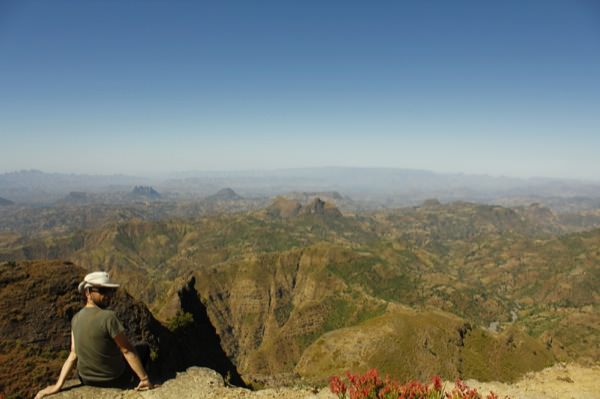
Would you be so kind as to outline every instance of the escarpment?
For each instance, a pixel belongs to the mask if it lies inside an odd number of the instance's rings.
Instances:
[[[100,229],[77,232],[67,236],[45,236],[32,243],[7,233],[0,249],[0,259],[12,259],[15,254],[69,253],[68,258],[89,271],[101,265],[134,296],[148,304],[162,323],[158,323],[143,305],[116,309],[132,330],[132,340],[146,342],[150,346],[153,374],[172,375],[176,369],[197,364],[210,366],[237,382],[233,364],[246,382],[270,385],[292,383],[299,377],[322,382],[333,371],[372,367],[412,380],[435,372],[450,380],[457,377],[511,381],[528,371],[538,370],[556,361],[600,360],[598,298],[600,229],[554,236],[557,219],[546,211],[464,203],[443,204],[432,200],[422,206],[371,213],[342,214],[318,200],[305,204],[279,198],[270,208],[255,212],[226,214],[189,220],[133,220],[111,223]],[[20,303],[46,294],[32,288],[31,298],[7,304],[7,317],[19,332],[5,348],[23,348],[24,336],[31,344],[43,334],[60,338],[57,351],[43,353],[46,343],[35,348],[44,359],[65,358],[68,326],[56,332],[50,322],[21,332],[18,321],[28,324],[35,307],[18,314]],[[79,308],[76,296],[70,311],[45,308],[44,315],[58,320]],[[53,380],[61,366],[42,361],[29,366],[30,375],[46,366]],[[8,282],[18,275],[21,264],[11,263],[17,274],[6,273]],[[68,290],[54,296],[68,303]],[[5,370],[12,377],[20,365]],[[115,303],[136,302],[126,296]],[[26,276],[15,287],[28,285]]]

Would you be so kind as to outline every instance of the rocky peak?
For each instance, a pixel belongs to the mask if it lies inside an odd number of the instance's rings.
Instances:
[[[273,202],[267,209],[267,213],[272,216],[277,217],[287,218],[297,216],[302,206],[299,202],[282,197],[277,197]]]
[[[338,216],[342,215],[338,208],[331,204],[327,202],[323,201],[319,198],[315,198],[301,209],[300,214],[321,215]]]
[[[272,216],[286,218],[293,217],[301,215],[340,216],[342,215],[338,208],[328,202],[322,201],[319,197],[315,198],[305,205],[301,205],[299,202],[282,197],[277,197],[273,203],[267,208],[267,213]]]
[[[206,198],[207,200],[214,201],[229,201],[240,200],[244,198],[240,196],[232,189],[230,188],[223,188],[216,193]]]

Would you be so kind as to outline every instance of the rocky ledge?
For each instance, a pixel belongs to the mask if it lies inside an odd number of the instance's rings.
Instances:
[[[220,374],[208,368],[192,367],[178,374],[175,378],[167,381],[160,386],[152,390],[143,391],[97,388],[80,385],[77,380],[67,382],[65,390],[51,397],[53,399],[228,399],[338,399],[326,387],[319,390],[307,388],[275,388],[253,391],[247,389],[227,386]],[[514,384],[491,382],[483,383],[473,380],[466,381],[467,385],[485,393],[493,391],[501,398],[522,399],[571,399],[598,399],[598,382],[600,378],[600,366],[585,367],[574,364],[557,364],[540,372],[530,373]],[[453,382],[445,381],[447,387],[453,386]]]
[[[308,388],[276,388],[253,391],[247,389],[227,386],[220,374],[208,368],[192,367],[185,371],[177,374],[176,378],[167,381],[156,389],[141,391],[91,387],[80,385],[78,380],[67,381],[64,390],[48,398],[55,399],[86,399],[90,398],[101,399],[243,399],[328,399],[336,399],[335,395],[331,394],[326,387],[319,391]]]

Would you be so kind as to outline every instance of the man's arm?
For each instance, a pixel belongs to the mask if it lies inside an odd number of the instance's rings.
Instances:
[[[76,363],[77,357],[75,350],[74,338],[71,332],[71,350],[66,360],[63,365],[58,379],[56,384],[47,387],[39,392],[35,397],[35,399],[40,399],[46,396],[54,394],[60,391],[66,379],[70,373]]]
[[[150,381],[148,375],[145,370],[142,364],[140,359],[135,350],[124,333],[118,333],[114,338],[117,345],[121,351],[126,360],[132,369],[137,375],[140,381],[136,389],[140,389],[147,388],[149,389],[153,388],[153,384]]]

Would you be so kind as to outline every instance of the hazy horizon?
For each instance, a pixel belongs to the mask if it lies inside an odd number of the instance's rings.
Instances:
[[[24,173],[39,173],[49,175],[54,175],[109,178],[114,177],[126,177],[160,181],[162,180],[210,177],[241,177],[246,176],[267,177],[271,175],[286,174],[290,176],[302,176],[309,172],[323,172],[332,171],[343,172],[360,171],[376,173],[381,172],[400,172],[432,175],[440,177],[448,176],[474,178],[523,181],[543,180],[554,181],[569,181],[594,184],[600,183],[600,178],[593,179],[545,176],[518,176],[498,175],[479,173],[447,172],[423,169],[384,167],[325,166],[324,166],[319,167],[255,169],[189,170],[169,171],[150,173],[87,173],[79,171],[52,171],[30,168],[0,172],[0,176],[5,175]]]
[[[249,2],[207,3],[136,2],[0,1],[0,137],[0,173],[34,169],[50,173],[149,176],[202,171],[261,171],[323,167],[391,168],[432,171],[436,173],[525,178],[540,177],[599,181],[600,175],[600,29],[600,7],[593,1],[518,2],[486,3],[471,2],[395,3],[328,2],[324,3]]]

